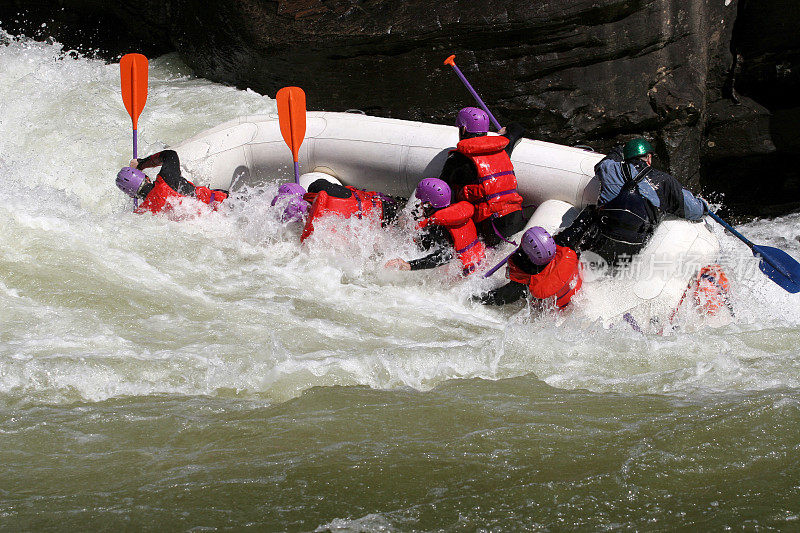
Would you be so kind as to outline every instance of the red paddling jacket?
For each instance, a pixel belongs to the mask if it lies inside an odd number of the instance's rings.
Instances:
[[[324,216],[337,215],[343,218],[350,218],[354,216],[359,219],[368,218],[380,221],[383,209],[381,195],[376,192],[370,192],[347,186],[345,187],[353,193],[349,198],[341,198],[329,195],[325,190],[315,193],[308,193],[303,197],[308,201],[312,202],[307,221],[301,236],[302,242],[314,232],[314,222]]]
[[[462,201],[438,210],[428,218],[420,222],[421,229],[431,223],[446,228],[451,235],[456,253],[463,265],[465,274],[474,271],[478,264],[485,258],[485,245],[478,239],[476,227],[472,219],[475,209],[473,205],[466,201]]]
[[[522,209],[523,198],[517,193],[517,182],[510,158],[505,149],[509,142],[508,138],[501,136],[483,136],[461,140],[457,145],[456,151],[464,155],[471,160],[477,170],[478,184],[465,185],[462,190],[463,197],[476,206],[475,222],[480,222],[490,217],[500,217]]]
[[[153,187],[136,211],[138,213],[143,213],[147,211],[154,213],[159,213],[181,202],[181,199],[189,196],[178,193],[168,185],[161,175],[158,175]],[[194,198],[202,202],[210,205],[215,211],[219,204],[229,196],[226,192],[218,190],[214,190],[201,186],[195,186],[189,182],[194,188]]]
[[[513,261],[513,256],[508,262],[508,278],[513,281],[527,286],[530,292],[535,298],[544,299],[555,297],[557,307],[562,308],[568,304],[573,296],[582,287],[582,275],[577,254],[571,248],[557,246],[554,258],[537,274],[529,274],[520,269]]]

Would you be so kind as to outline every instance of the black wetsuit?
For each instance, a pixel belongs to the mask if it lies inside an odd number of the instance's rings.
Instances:
[[[416,240],[417,247],[425,251],[432,251],[427,256],[418,259],[410,260],[409,263],[411,270],[418,270],[434,268],[445,264],[451,261],[455,256],[455,251],[453,239],[449,231],[443,226],[435,224],[430,224],[423,229],[420,235]]]
[[[381,200],[382,209],[381,218],[381,225],[384,227],[394,222],[400,211],[407,204],[407,199],[399,197],[394,197],[378,193]],[[318,179],[309,185],[308,190],[309,193],[318,193],[324,191],[330,196],[343,199],[350,198],[353,194],[351,190],[344,186],[330,182],[324,179]]]
[[[518,210],[503,216],[494,219],[490,218],[476,224],[478,233],[488,246],[494,246],[502,242],[495,232],[495,228],[503,237],[507,238],[524,229],[526,221],[522,210]],[[453,191],[460,191],[464,186],[478,183],[478,173],[471,159],[459,152],[454,151],[449,154],[439,178],[448,183]],[[506,138],[510,139],[505,151],[510,157],[514,149],[522,138],[525,131],[523,127],[516,123],[511,123],[506,128]]]
[[[163,178],[167,185],[175,191],[185,196],[194,196],[195,186],[181,175],[180,164],[178,154],[173,150],[165,150],[153,154],[142,159],[138,159],[138,168],[143,169],[161,166],[158,174]],[[155,183],[147,183],[141,189],[138,196],[143,199],[152,191]]]

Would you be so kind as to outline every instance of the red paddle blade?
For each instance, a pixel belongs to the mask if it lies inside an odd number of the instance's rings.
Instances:
[[[123,56],[120,61],[120,67],[122,98],[127,111],[131,117],[133,124],[133,129],[137,130],[138,119],[146,103],[148,90],[148,60],[144,55],[136,53],[131,53]]]
[[[292,151],[294,162],[298,161],[298,151],[304,139],[306,128],[306,97],[304,91],[298,87],[284,87],[278,91],[276,97],[279,116],[279,121],[281,133],[286,143]]]

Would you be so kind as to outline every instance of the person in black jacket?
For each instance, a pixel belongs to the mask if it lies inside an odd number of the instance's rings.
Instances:
[[[666,213],[694,221],[701,220],[708,211],[706,202],[685,189],[677,179],[669,174],[652,168],[653,149],[650,143],[643,138],[630,140],[623,148],[617,147],[595,166],[595,173],[601,184],[601,188],[597,204],[585,208],[571,225],[557,235],[562,244],[576,250],[589,250],[598,254],[610,264],[617,265],[641,251]]]

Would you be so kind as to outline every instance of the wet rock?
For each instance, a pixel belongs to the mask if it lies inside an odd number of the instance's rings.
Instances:
[[[706,132],[706,145],[702,154],[707,161],[712,161],[739,157],[743,155],[742,147],[747,147],[746,153],[750,155],[763,155],[770,154],[776,151],[776,147],[773,141],[771,123],[772,115],[768,109],[747,97],[740,97],[738,104],[730,100],[721,100],[712,104],[709,109]]]

